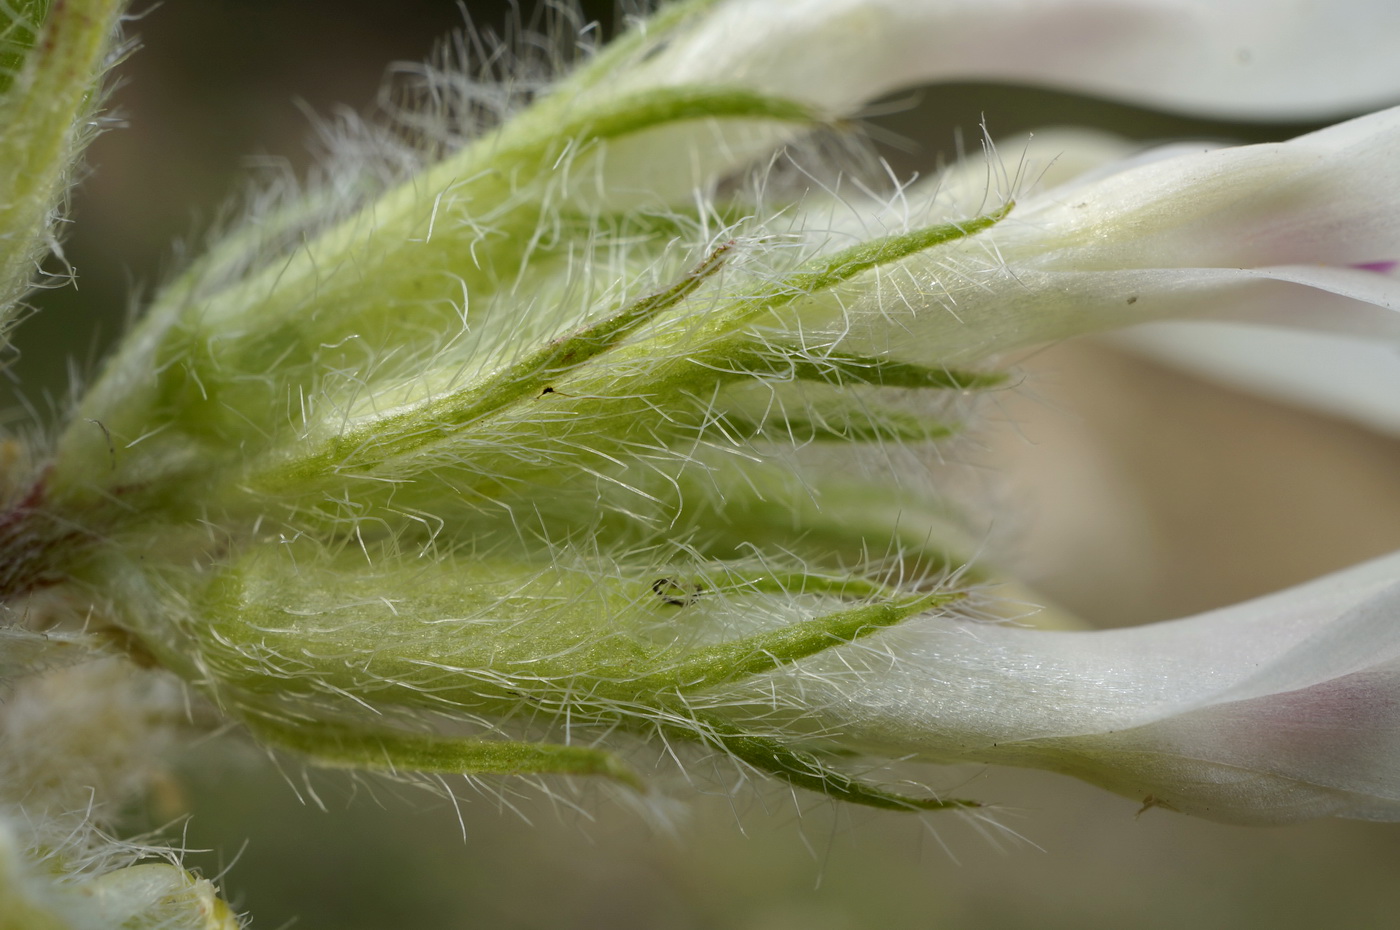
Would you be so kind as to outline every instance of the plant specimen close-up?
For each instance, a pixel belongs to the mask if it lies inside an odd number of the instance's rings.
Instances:
[[[1160,623],[1097,629],[1002,544],[1016,501],[995,502],[991,429],[1035,383],[1026,373],[1040,347],[1149,324],[1137,348],[1391,435],[1400,429],[1400,108],[1400,6],[1356,0],[1331,4],[899,0],[684,0],[630,13],[607,31],[571,7],[550,7],[521,35],[457,34],[426,64],[394,66],[374,114],[321,121],[323,157],[311,171],[265,176],[152,288],[115,344],[52,417],[10,417],[0,461],[0,928],[234,928],[246,921],[236,895],[187,869],[171,835],[135,826],[138,802],[176,787],[189,758],[254,745],[289,773],[329,767],[368,787],[418,781],[465,805],[535,792],[587,810],[593,790],[663,821],[690,796],[763,792],[1001,830],[1003,802],[945,775],[947,765],[1006,766],[1065,774],[1129,799],[1136,808],[1241,825],[1400,818],[1400,552],[1282,590]],[[10,0],[0,4],[0,301],[10,361],[47,296],[80,278],[64,249],[67,205],[139,27],[120,0]],[[1052,128],[907,172],[882,154],[877,101],[907,88],[972,79],[1032,85],[1216,119],[1311,121],[1282,141],[1145,144],[1099,131]]]

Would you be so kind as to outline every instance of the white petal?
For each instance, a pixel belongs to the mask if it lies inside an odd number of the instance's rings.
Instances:
[[[1251,306],[1206,298],[1193,310],[1207,316],[1237,318],[1382,338],[1382,342],[1229,324],[1174,321],[1137,328],[1117,335],[1119,342],[1155,359],[1237,387],[1355,421],[1374,429],[1400,435],[1400,351],[1390,321],[1345,303],[1340,306],[1307,290],[1290,290],[1281,301],[1275,289],[1260,289]],[[1400,187],[1384,180],[1394,174],[1394,111],[1295,140],[1329,162],[1329,169],[1307,183],[1284,184],[1260,191],[1247,169],[1239,186],[1247,199],[1277,197],[1285,221],[1264,222],[1265,236],[1243,224],[1221,202],[1209,220],[1124,249],[1120,261],[1142,261],[1145,254],[1158,263],[1176,253],[1197,262],[1202,254],[1243,261],[1240,242],[1262,251],[1260,243],[1272,241],[1276,258],[1312,247],[1319,257],[1340,252],[1345,262],[1394,248],[1396,210],[1386,205]],[[1095,134],[1054,130],[1036,133],[1020,157],[1023,173],[1063,200],[1072,201],[1071,186],[1084,189],[1096,181],[1190,152],[1184,144],[1137,152],[1132,144]],[[1263,274],[1394,310],[1400,303],[1400,285],[1376,270],[1306,267],[1265,270]],[[968,215],[986,201],[989,184],[987,167],[965,162],[939,178],[939,194],[954,205],[953,215]],[[1190,180],[1192,173],[1175,162],[1148,171]],[[1319,172],[1287,153],[1283,158],[1301,163],[1301,175]],[[1292,237],[1278,233],[1292,227]],[[1108,306],[1105,320],[1116,315]]]
[[[1151,160],[1137,159],[1125,170],[1052,189],[1024,206],[1016,222],[997,232],[1003,254],[1012,254],[1022,241],[1037,253],[1040,267],[1106,268],[1195,266],[1252,267],[1298,263],[1351,264],[1392,261],[1400,255],[1400,170],[1400,108],[1392,108],[1280,143],[1221,148]],[[1061,253],[1045,250],[1054,241]]]
[[[1400,6],[1380,0],[1339,0],[1326,4],[1295,0],[1220,0],[1210,3],[1179,0],[732,0],[716,6],[691,33],[678,38],[644,67],[641,82],[740,84],[844,113],[881,94],[905,86],[951,80],[982,79],[1043,84],[1202,113],[1257,117],[1303,117],[1376,108],[1400,97]]]
[[[1261,269],[1201,268],[1151,268],[1116,271],[1046,271],[944,258],[885,273],[876,281],[862,282],[866,291],[847,296],[842,306],[824,311],[831,321],[823,325],[804,310],[804,322],[779,321],[784,328],[801,326],[809,345],[838,344],[843,350],[915,360],[925,364],[965,365],[1003,352],[1077,336],[1166,319],[1197,318],[1231,320],[1351,334],[1400,345],[1400,280],[1351,269],[1291,266]]]
[[[1117,335],[1115,341],[1137,352],[1220,383],[1352,421],[1381,432],[1400,436],[1400,349],[1395,345],[1335,336],[1216,323],[1174,321],[1137,328]]]
[[[614,76],[585,93],[617,94],[660,87],[702,84],[738,87],[807,103],[834,117],[847,115],[881,94],[906,86],[975,79],[1041,84],[1199,113],[1254,118],[1304,118],[1371,109],[1400,101],[1400,6],[1379,0],[1342,0],[1326,5],[1303,1],[1227,0],[1211,4],[1176,0],[730,0],[702,10]],[[637,200],[674,202],[778,147],[797,130],[790,125],[730,120],[667,127],[610,145],[607,165],[595,176],[601,201],[623,210]]]
[[[977,761],[1048,768],[1073,774],[1141,800],[1232,822],[1278,822],[1327,814],[1400,820],[1400,553],[1285,592],[1183,620],[1128,629],[1082,633],[1056,633],[935,618],[914,621],[775,673],[748,689],[751,703],[772,706],[791,696],[843,746],[896,756],[912,753],[932,761]]]
[[[1400,162],[1400,107],[1281,143],[1180,154],[1180,148],[1132,156],[1125,167],[1101,165],[1090,174],[1027,198],[995,228],[854,279],[843,292],[801,307],[801,321],[781,320],[782,327],[803,326],[811,344],[840,342],[845,349],[958,365],[1001,352],[1085,333],[1174,318],[1211,318],[1343,333],[1400,344],[1400,278],[1384,269],[1400,254]],[[953,177],[948,189],[953,201],[968,201],[975,185],[966,174]]]

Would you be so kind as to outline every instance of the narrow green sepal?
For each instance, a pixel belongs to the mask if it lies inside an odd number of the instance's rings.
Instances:
[[[326,722],[297,721],[289,724],[260,720],[248,723],[251,730],[263,740],[311,757],[324,766],[402,772],[478,775],[509,775],[542,774],[602,776],[640,790],[645,790],[640,777],[614,754],[590,747],[487,739],[469,739],[355,728]]]
[[[780,629],[701,649],[661,672],[648,675],[627,683],[628,690],[640,695],[656,694],[663,699],[669,693],[681,694],[703,690],[766,672],[871,634],[883,628],[895,625],[918,613],[956,601],[964,596],[957,592],[943,592],[863,605],[785,626]]]
[[[743,119],[768,120],[816,125],[821,122],[821,115],[808,105],[789,99],[762,94],[742,87],[682,86],[651,89],[621,98],[608,107],[579,121],[575,130],[567,135],[583,139],[602,138],[620,138],[655,126],[697,119]],[[556,129],[553,135],[557,137],[562,134]]]
[[[738,438],[765,438],[787,443],[829,442],[921,442],[945,438],[954,434],[954,429],[948,425],[921,418],[884,412],[874,412],[858,417],[777,416],[761,421],[726,414],[719,422],[727,435]]]
[[[931,226],[864,242],[816,260],[803,269],[787,275],[767,292],[745,300],[772,309],[831,288],[871,269],[892,263],[943,244],[977,234],[997,224],[1011,212],[1015,202],[1008,201],[1004,206],[988,214],[956,222]]]
[[[801,380],[838,385],[857,384],[896,388],[966,390],[987,389],[1005,384],[1007,376],[1000,372],[982,372],[927,366],[889,358],[832,351],[817,354],[797,346],[768,344],[734,360],[734,370],[760,374],[778,374]]]
[[[647,371],[643,377],[653,381],[658,376],[681,382],[697,382],[701,369],[719,373],[721,380],[750,373],[745,363],[755,365],[757,374],[774,364],[765,348],[755,345],[752,335],[742,331],[763,315],[818,295],[873,269],[899,261],[929,249],[983,232],[1003,220],[1015,206],[1011,201],[991,213],[952,223],[935,225],[859,244],[834,254],[818,257],[797,270],[781,275],[776,282],[708,313],[703,322],[683,332],[663,334],[653,341],[635,344],[627,350],[628,361],[668,356],[678,358],[666,372]],[[978,377],[967,373],[950,373],[906,363],[858,355],[834,355],[836,367],[853,380],[878,374],[885,386],[956,387],[964,378],[976,387]],[[812,359],[813,368],[804,370],[818,380],[831,381],[820,360]],[[785,359],[779,371],[791,371],[793,377],[799,377],[794,366],[807,364],[797,359]],[[784,354],[779,342],[778,355]]]
[[[723,266],[734,243],[725,243],[713,250],[698,266],[673,284],[628,303],[615,312],[552,341],[480,383],[398,416],[378,419],[365,428],[349,431],[333,440],[319,456],[329,466],[332,462],[336,468],[370,467],[376,461],[408,453],[439,441],[503,408],[556,392],[551,382],[614,347],[645,324],[679,304]]]
[[[730,723],[706,717],[697,717],[694,731],[676,728],[671,732],[712,745],[759,770],[778,777],[795,786],[821,794],[833,799],[886,810],[905,811],[941,811],[953,809],[976,809],[982,806],[979,802],[963,799],[939,799],[900,794],[859,780],[826,765],[813,753],[792,748],[772,739],[757,735]]]

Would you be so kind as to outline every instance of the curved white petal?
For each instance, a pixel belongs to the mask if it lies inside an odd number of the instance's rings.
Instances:
[[[1086,333],[1175,318],[1210,318],[1349,334],[1400,346],[1400,277],[1393,272],[1400,245],[1400,183],[1400,107],[1281,143],[1199,151],[1145,152],[1023,199],[1007,219],[989,230],[853,279],[841,292],[796,309],[802,319],[777,321],[783,327],[801,326],[810,343],[839,343],[849,350],[918,358],[921,362],[964,363],[1012,349]],[[956,202],[969,202],[976,183],[965,173],[952,179],[946,195]],[[912,214],[943,217],[938,198]]]
[[[1157,360],[1231,386],[1349,420],[1381,432],[1400,436],[1400,350],[1396,345],[1325,335],[1224,324],[1171,321],[1130,330],[1115,336],[1117,343]]]
[[[1400,165],[1394,154],[1400,147],[1400,108],[1392,108],[1279,143],[1209,149],[1182,155],[1183,146],[1172,146],[1171,157],[1133,159],[1124,170],[1051,189],[1023,206],[1015,222],[997,233],[1004,255],[1022,245],[1035,251],[1039,267],[1109,268],[1190,266],[1247,267],[1300,263],[1351,264],[1392,261],[1400,254]]]
[[[1400,96],[1400,6],[1380,0],[1340,0],[1327,4],[1296,0],[1219,0],[1211,3],[1182,0],[734,0],[716,5],[691,32],[678,37],[641,69],[640,84],[731,83],[808,101],[835,113],[846,113],[878,95],[905,86],[951,80],[981,79],[1042,84],[1201,113],[1250,117],[1310,117],[1387,105]]]
[[[850,114],[881,94],[908,86],[977,79],[1045,85],[1204,114],[1248,118],[1313,118],[1371,109],[1400,102],[1400,6],[1379,0],[1340,0],[1331,4],[1261,0],[899,0],[701,0],[693,17],[587,93],[615,94],[679,85],[730,86],[807,103],[835,118]],[[754,119],[670,126],[610,145],[606,167],[597,174],[600,196],[615,208],[624,208],[639,199],[675,201],[780,146],[797,129]]]
[[[768,675],[745,689],[748,704],[768,714],[792,701],[838,743],[858,750],[939,761],[975,761],[1046,768],[1070,773],[1145,802],[1231,822],[1280,822],[1324,815],[1400,819],[1400,557],[1399,553],[1288,591],[1183,620],[1128,629],[1080,633],[1059,633],[936,618],[914,621]]]
[[[1255,288],[1258,298],[1231,304],[1227,290],[1182,310],[1214,318],[1229,317],[1308,328],[1310,333],[1236,325],[1175,320],[1128,330],[1115,337],[1122,345],[1202,376],[1400,435],[1400,352],[1388,314],[1374,315],[1350,303],[1356,301],[1394,310],[1400,303],[1395,263],[1382,261],[1368,268],[1302,266],[1238,272],[1241,279],[1265,277],[1304,285],[1315,290]],[[1262,148],[1273,161],[1295,164],[1294,181],[1271,190],[1257,183],[1265,172],[1246,178],[1239,187],[1256,212],[1269,197],[1277,197],[1280,220],[1265,218],[1263,236],[1255,233],[1226,202],[1215,213],[1161,236],[1118,246],[1118,260],[1163,262],[1175,253],[1199,262],[1202,254],[1245,262],[1239,244],[1264,251],[1263,243],[1273,243],[1275,256],[1314,248],[1314,262],[1339,253],[1348,264],[1367,254],[1397,254],[1395,209],[1389,207],[1400,188],[1394,181],[1395,117],[1392,111],[1295,141],[1327,166],[1326,171],[1273,145]],[[1019,154],[1020,171],[1061,202],[1072,202],[1072,191],[1138,168],[1189,179],[1179,165],[1206,160],[1199,147],[1182,144],[1146,150],[1121,139],[1081,131],[1049,130],[1035,133]],[[987,166],[965,161],[937,178],[939,210],[930,222],[970,215],[984,208],[992,182]],[[1106,323],[1122,315],[1129,293],[1108,297],[1102,310]],[[1342,338],[1316,330],[1329,330],[1364,338]],[[1186,162],[1145,167],[1181,156]],[[1236,169],[1256,159],[1247,150]],[[1349,299],[1340,303],[1316,290]],[[1220,151],[1220,165],[1228,162],[1229,152]]]
[[[914,354],[929,361],[959,365],[999,352],[1162,319],[1199,318],[1247,322],[1364,336],[1400,346],[1400,283],[1392,279],[1370,281],[1366,272],[1293,266],[1269,269],[1136,269],[1096,272],[1043,272],[1015,269],[991,271],[956,288],[943,306],[919,308],[916,325],[896,332],[861,314],[859,326],[842,323],[842,344],[867,351]]]

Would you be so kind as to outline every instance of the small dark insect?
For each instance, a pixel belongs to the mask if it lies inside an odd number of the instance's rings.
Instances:
[[[697,584],[687,586],[668,578],[660,578],[652,583],[652,590],[666,605],[681,607],[695,602],[704,592],[703,587]]]
[[[546,396],[552,395],[565,398],[571,398],[577,396],[560,391],[552,386],[545,386],[535,398],[537,400]]]

